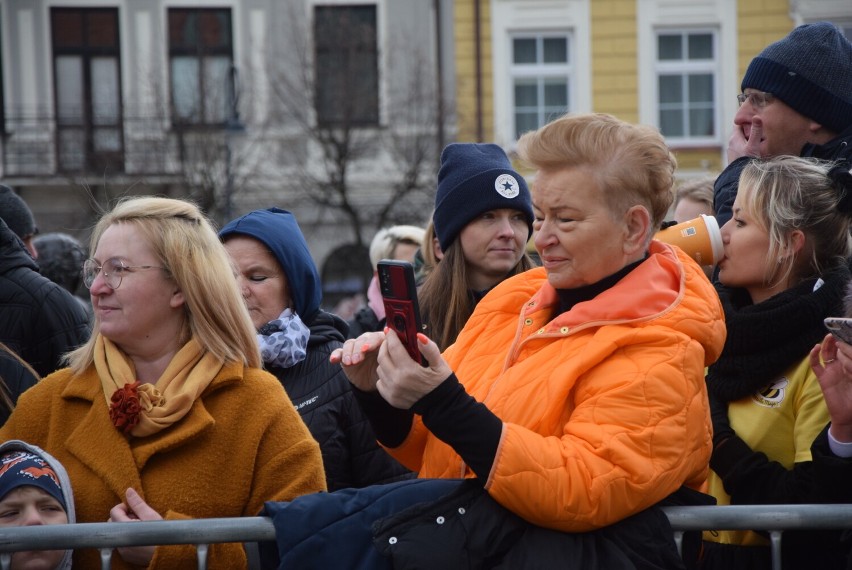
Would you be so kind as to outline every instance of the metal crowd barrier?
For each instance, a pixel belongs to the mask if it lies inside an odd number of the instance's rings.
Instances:
[[[95,548],[100,550],[101,566],[102,570],[109,570],[113,548],[131,546],[195,544],[197,548],[199,570],[206,570],[209,544],[222,543],[245,543],[250,570],[261,568],[255,547],[257,542],[275,540],[275,532],[271,519],[264,517],[246,517],[242,518],[218,518],[183,520],[141,521],[117,523],[79,523],[75,524],[21,527],[11,527],[0,529],[0,570],[10,570],[11,553],[18,551],[43,550],[62,550],[82,548]]]
[[[58,550],[82,548],[95,548],[101,551],[101,569],[109,570],[113,548],[127,546],[193,544],[197,546],[199,570],[206,570],[208,545],[218,543],[246,543],[250,569],[260,568],[254,545],[258,542],[275,540],[275,531],[270,519],[263,517],[247,517],[117,523],[81,523],[70,525],[60,525],[4,528],[0,531],[0,569],[9,570],[11,552],[31,550]],[[773,570],[781,570],[781,545],[783,532],[789,530],[852,529],[852,505],[759,505],[663,507],[673,529],[677,546],[682,547],[683,532],[701,530],[764,530],[770,533]]]
[[[675,540],[680,550],[684,531],[703,530],[763,530],[769,532],[770,538],[773,570],[781,570],[781,548],[783,531],[792,530],[833,530],[852,529],[852,504],[810,504],[808,505],[743,505],[721,506],[669,507],[663,508],[675,533]]]

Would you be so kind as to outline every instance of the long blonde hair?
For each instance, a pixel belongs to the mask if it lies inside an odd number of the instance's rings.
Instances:
[[[121,201],[100,219],[92,233],[90,250],[94,252],[104,231],[113,224],[132,223],[145,237],[154,254],[185,296],[185,319],[182,343],[194,337],[203,348],[226,362],[242,362],[252,367],[261,367],[261,360],[255,330],[235,279],[229,257],[210,222],[195,204],[184,200],[149,196],[128,198]],[[75,373],[81,373],[93,363],[94,349],[100,325],[96,317],[90,340],[67,356],[68,363]]]
[[[745,166],[740,176],[738,198],[742,207],[754,217],[755,224],[769,235],[767,259],[779,261],[772,265],[764,278],[767,284],[789,281],[791,286],[805,279],[825,274],[829,270],[846,262],[852,251],[852,244],[850,215],[839,208],[843,194],[828,175],[833,163],[816,159],[782,155],[770,159],[754,160]],[[798,253],[785,256],[784,252],[792,249],[791,237],[794,230],[799,230],[806,235],[807,247]]]

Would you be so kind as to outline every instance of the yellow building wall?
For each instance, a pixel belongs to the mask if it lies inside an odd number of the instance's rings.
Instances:
[[[456,92],[456,106],[458,131],[457,142],[485,142],[493,140],[494,135],[493,120],[493,86],[490,11],[490,0],[457,0],[454,4],[454,21],[455,53],[457,81]],[[476,28],[475,15],[477,1],[479,5],[480,25],[479,29],[481,57],[480,63],[481,83],[481,96],[477,98],[476,69]]]
[[[592,111],[612,114],[630,122],[638,122],[638,78],[636,13],[638,0],[590,0],[591,34]],[[476,142],[493,140],[493,75],[492,70],[490,0],[456,0],[454,7],[457,86],[456,97],[458,141]],[[737,2],[738,78],[742,77],[751,59],[767,45],[786,35],[794,26],[789,14],[789,0],[750,0]],[[716,174],[724,167],[725,145],[732,126],[732,117],[721,117],[722,145],[704,148],[673,148],[681,172],[693,175],[701,173]],[[481,98],[476,100],[475,2],[479,2],[481,54]],[[722,94],[733,98],[736,93]]]
[[[794,28],[794,23],[789,16],[789,0],[759,0],[755,1],[741,1],[737,3],[738,35],[738,58],[739,80],[743,77],[750,61],[768,45],[787,35]]]
[[[590,5],[591,23],[592,108],[596,112],[609,113],[625,121],[634,122],[638,121],[638,74],[637,63],[636,0],[593,0]]]

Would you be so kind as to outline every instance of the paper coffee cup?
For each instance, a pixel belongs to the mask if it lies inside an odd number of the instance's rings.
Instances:
[[[720,261],[723,255],[723,247],[721,233],[715,217],[702,214],[698,217],[667,228],[657,233],[655,239],[680,248],[700,265],[714,265]]]

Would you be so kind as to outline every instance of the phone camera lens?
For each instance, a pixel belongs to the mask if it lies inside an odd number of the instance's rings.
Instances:
[[[406,329],[406,325],[404,317],[400,315],[396,315],[394,319],[394,324],[397,331],[405,331]]]

